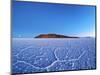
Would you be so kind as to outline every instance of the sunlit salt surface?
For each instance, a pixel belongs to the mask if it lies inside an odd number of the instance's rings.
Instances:
[[[95,38],[82,38],[60,39],[41,39],[25,38],[13,38],[12,41],[12,73],[15,74],[33,73],[42,72],[50,72],[59,71],[76,70],[80,70],[95,69],[96,67],[96,53],[95,42]]]

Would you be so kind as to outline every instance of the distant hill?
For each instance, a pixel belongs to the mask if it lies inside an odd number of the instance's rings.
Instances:
[[[58,34],[41,34],[35,37],[36,38],[78,38],[80,37],[75,37],[62,35]]]

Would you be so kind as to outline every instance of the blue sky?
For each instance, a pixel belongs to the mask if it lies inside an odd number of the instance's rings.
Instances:
[[[52,33],[68,35],[79,36],[94,36],[95,32],[95,6],[85,6],[66,4],[57,4],[43,3],[31,2],[27,2],[13,1],[12,8],[12,31],[13,37],[34,37],[40,34],[45,34]]]

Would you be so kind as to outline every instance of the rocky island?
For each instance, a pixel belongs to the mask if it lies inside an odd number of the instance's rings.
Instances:
[[[36,38],[78,38],[80,37],[68,36],[57,34],[41,34],[35,37]]]

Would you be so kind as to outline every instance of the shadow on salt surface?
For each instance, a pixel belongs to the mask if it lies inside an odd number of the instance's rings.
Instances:
[[[59,71],[72,70],[89,69],[97,68],[96,67],[96,65],[95,60],[96,62],[95,53],[95,40],[93,38],[89,38],[73,39],[27,39],[23,38],[25,39],[13,39],[13,46],[12,51],[16,53],[11,53],[13,54],[12,57],[12,72],[16,74],[16,73],[20,74],[21,73],[28,73],[45,72]]]

